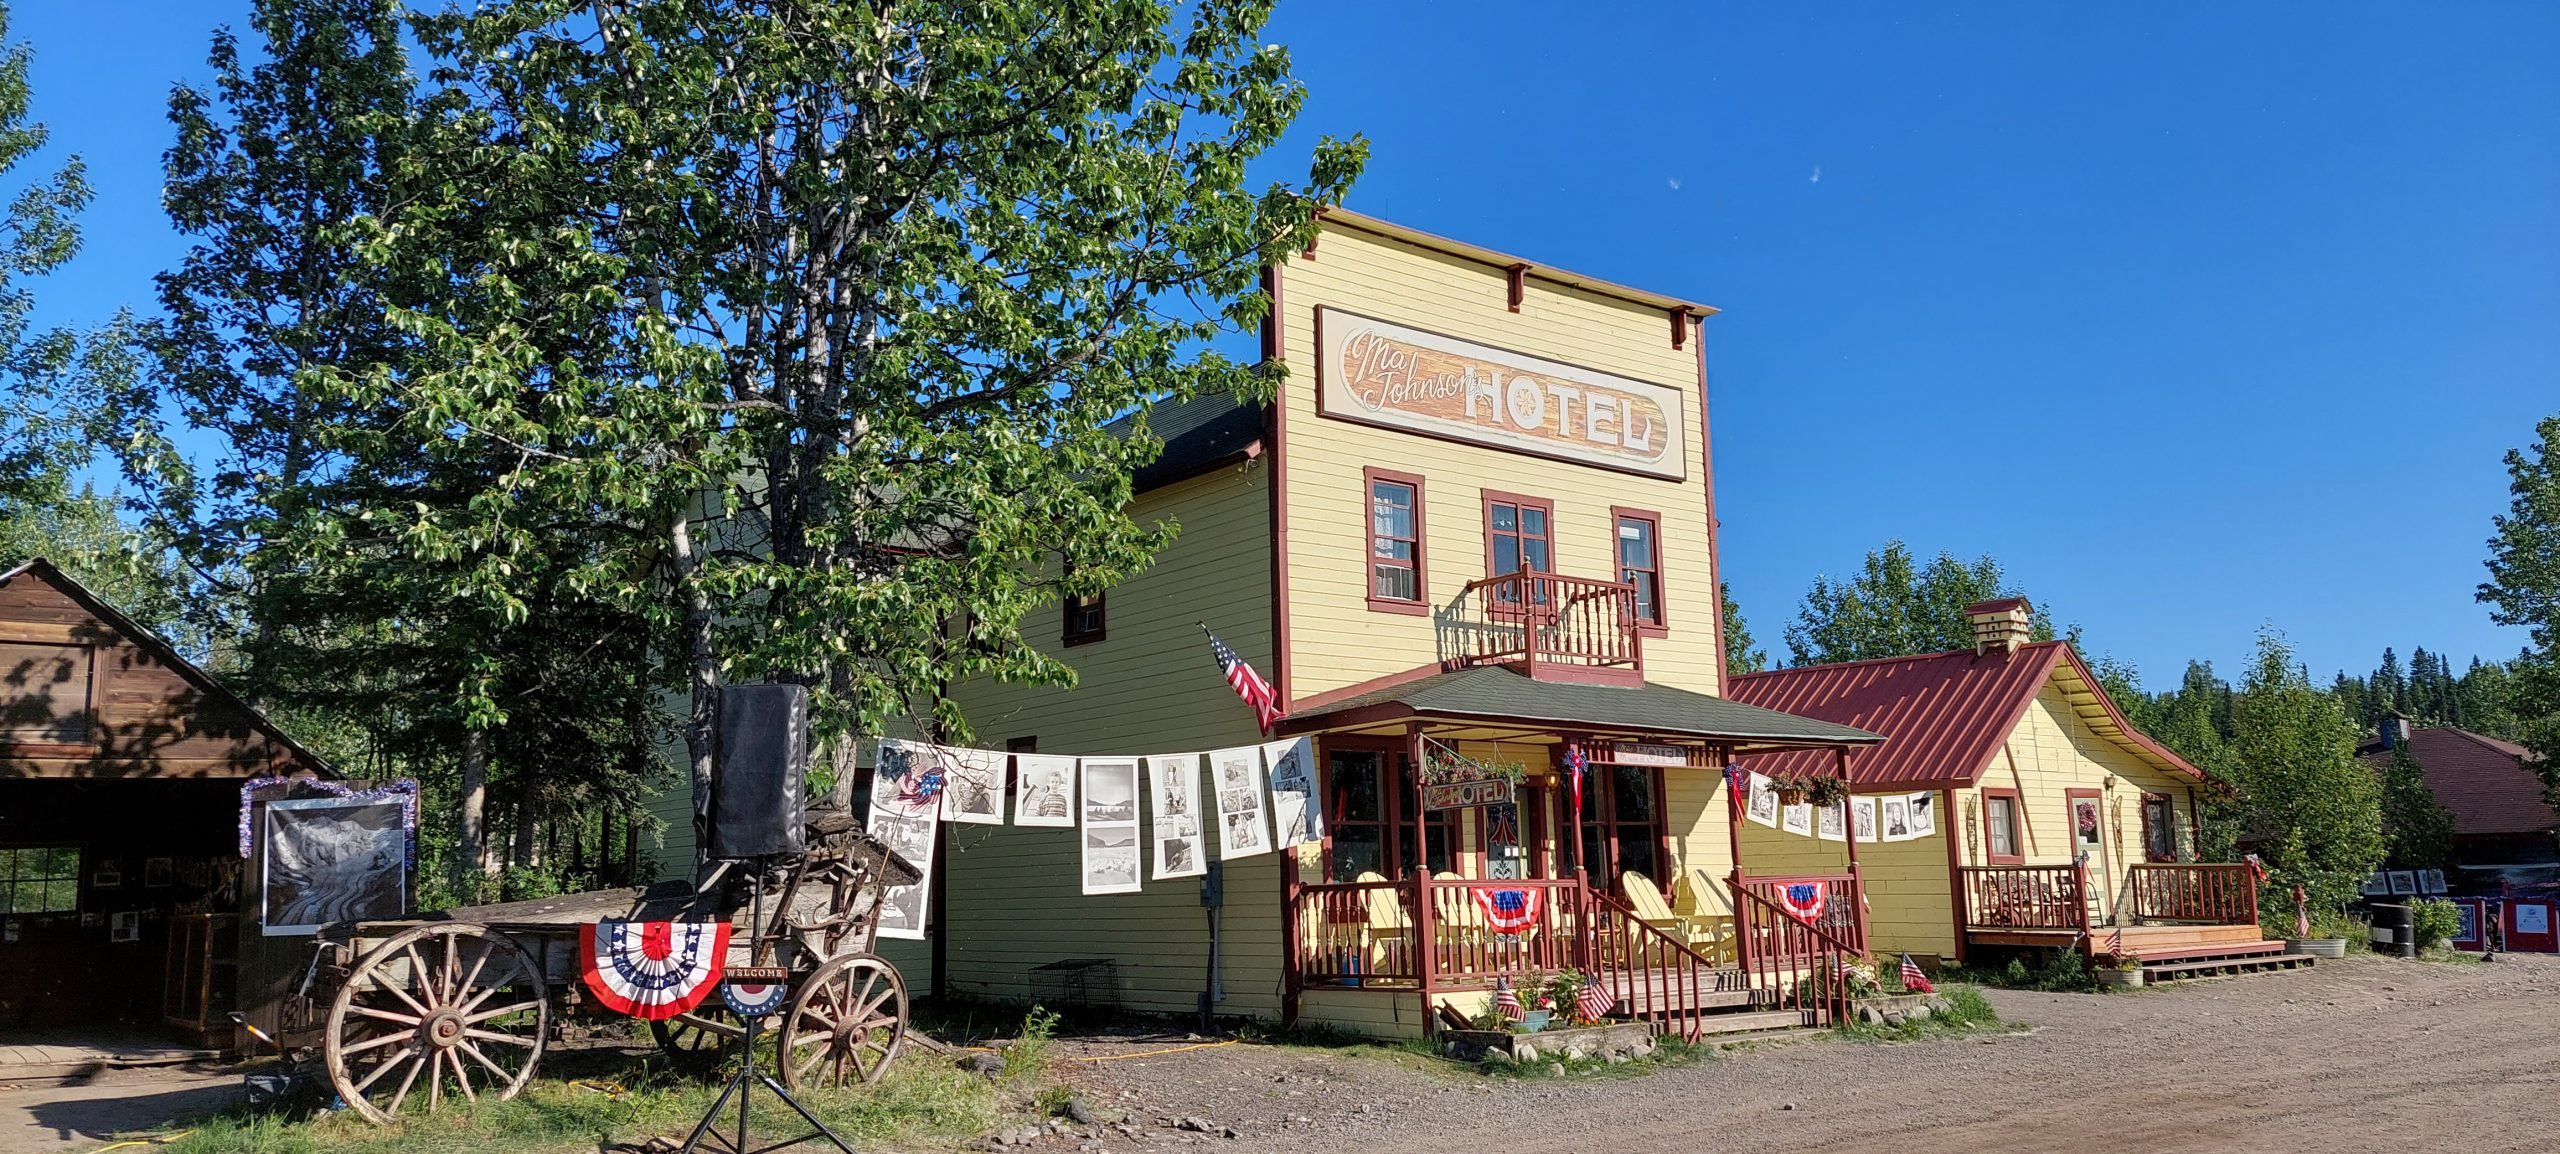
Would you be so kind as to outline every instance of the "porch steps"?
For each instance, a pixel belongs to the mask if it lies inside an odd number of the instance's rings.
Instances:
[[[1804,1015],[1800,1011],[1785,1010],[1781,1011],[1759,1011],[1710,1015],[1702,1017],[1700,1028],[1704,1037],[1722,1041],[1736,1035],[1778,1034],[1803,1028]]]
[[[2230,976],[2248,973],[2305,968],[2315,965],[2315,959],[2308,955],[2281,952],[2281,943],[2277,943],[2279,952],[2216,958],[2205,960],[2143,965],[2142,970],[2146,983]]]
[[[2279,940],[2261,940],[2242,943],[2219,943],[2135,949],[2126,952],[2147,965],[2154,963],[2169,963],[2266,956],[2284,953],[2287,947]]]

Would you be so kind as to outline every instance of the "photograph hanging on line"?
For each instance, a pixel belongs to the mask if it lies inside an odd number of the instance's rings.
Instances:
[[[873,777],[868,831],[918,869],[922,879],[914,885],[887,887],[880,897],[879,936],[922,941],[926,935],[934,848],[938,842],[944,778],[936,767],[929,747],[894,739],[884,739],[880,744]]]
[[[266,802],[266,839],[263,858],[262,928],[265,936],[308,935],[333,922],[398,918],[407,912],[406,814],[401,801],[327,798]]]
[[[911,817],[939,819],[946,777],[930,745],[885,737],[879,744],[871,793],[874,818],[885,812]]]
[[[1258,747],[1250,746],[1214,751],[1208,758],[1219,804],[1221,861],[1266,853],[1273,848],[1265,809],[1261,753]]]
[[[1814,831],[1814,806],[1806,802],[1782,807],[1781,828],[1786,832],[1802,836],[1811,836]]]
[[[1014,805],[1014,823],[1018,826],[1071,828],[1076,825],[1075,788],[1077,761],[1075,757],[1026,753],[1014,755],[1017,794]]]
[[[1878,813],[1882,824],[1882,841],[1887,842],[1898,842],[1910,839],[1907,798],[1901,797],[1882,798]]]
[[[2389,873],[2390,893],[2395,896],[2408,896],[2418,894],[2417,876],[2414,871],[2396,870]]]
[[[1749,774],[1746,816],[1750,821],[1773,828],[1778,825],[1778,801],[1774,787],[1768,778],[1756,772]]]
[[[1873,797],[1852,797],[1849,802],[1853,835],[1858,842],[1871,843],[1877,841],[1877,799]]]
[[[1817,835],[1820,839],[1830,841],[1845,841],[1845,824],[1842,805],[1820,807],[1817,811]]]
[[[1323,817],[1315,783],[1311,737],[1265,744],[1261,748],[1272,793],[1278,846],[1285,849],[1309,842],[1321,842],[1324,837]]]
[[[1087,758],[1080,760],[1082,820],[1081,891],[1086,894],[1138,893],[1140,886],[1140,852],[1137,816],[1138,762],[1131,758]]]
[[[970,748],[936,747],[946,775],[947,801],[942,811],[946,822],[974,824],[1002,824],[1007,755],[1000,752]]]
[[[1206,871],[1206,861],[1199,851],[1204,812],[1199,794],[1199,754],[1148,756],[1145,761],[1152,803],[1152,830],[1156,852],[1153,874],[1156,879],[1195,876]]]
[[[1932,836],[1936,831],[1934,816],[1934,794],[1923,792],[1909,795],[1907,808],[1909,835],[1913,840]]]

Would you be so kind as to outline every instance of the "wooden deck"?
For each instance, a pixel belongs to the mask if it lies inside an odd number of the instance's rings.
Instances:
[[[2086,945],[2094,956],[2136,959],[2152,981],[2242,972],[2260,969],[2290,969],[2310,965],[2313,959],[2289,953],[2283,941],[2266,939],[2255,925],[2157,925],[2122,927],[2122,951],[2111,948],[2112,927],[2096,927]],[[2055,929],[1976,928],[1967,931],[1967,941],[1973,945],[2067,949],[2080,944],[2078,931]]]

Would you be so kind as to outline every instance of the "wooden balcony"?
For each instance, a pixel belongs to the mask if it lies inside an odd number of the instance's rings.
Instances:
[[[1478,580],[1468,585],[1442,624],[1451,636],[1457,665],[1505,664],[1541,680],[1633,685],[1642,683],[1642,638],[1636,625],[1636,594],[1632,584],[1535,572],[1518,572]]]

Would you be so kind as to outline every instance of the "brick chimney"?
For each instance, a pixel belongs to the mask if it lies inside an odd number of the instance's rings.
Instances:
[[[1977,603],[1967,607],[1966,612],[1971,621],[1978,655],[2009,653],[2030,642],[2033,610],[2025,598],[2006,598]]]

